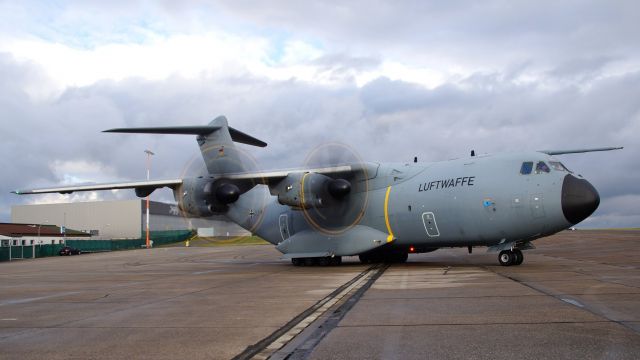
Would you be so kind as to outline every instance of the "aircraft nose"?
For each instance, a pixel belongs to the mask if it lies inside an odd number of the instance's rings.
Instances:
[[[599,205],[600,199],[598,192],[587,180],[580,179],[570,174],[565,176],[563,182],[561,204],[563,213],[566,219],[572,224],[576,224],[585,219],[595,211]]]

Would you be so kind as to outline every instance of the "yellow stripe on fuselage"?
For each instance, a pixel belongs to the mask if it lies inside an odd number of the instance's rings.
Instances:
[[[394,240],[393,232],[392,231],[389,220],[389,213],[388,209],[390,192],[391,190],[391,186],[388,186],[385,197],[384,204],[384,216],[387,229],[387,230],[389,234],[387,238],[387,242],[390,242]]]
[[[306,176],[310,174],[307,172],[308,173],[304,173],[302,178],[301,181],[301,185],[300,194],[301,204],[300,202],[301,208],[305,209],[304,208],[304,184]]]

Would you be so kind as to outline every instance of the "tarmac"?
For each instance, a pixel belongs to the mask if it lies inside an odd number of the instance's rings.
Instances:
[[[538,359],[542,358],[589,359],[640,359],[640,230],[592,231],[567,231],[533,242],[537,249],[526,251],[523,266],[499,267],[496,254],[487,254],[485,248],[477,248],[469,255],[466,249],[441,249],[432,253],[410,255],[408,264],[360,265],[355,257],[345,259],[343,266],[321,267],[294,267],[271,246],[204,247],[172,247],[23,260],[0,264],[0,359],[234,359],[336,359],[355,358],[378,359]]]

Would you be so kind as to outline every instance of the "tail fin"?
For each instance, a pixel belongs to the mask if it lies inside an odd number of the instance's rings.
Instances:
[[[245,172],[249,170],[246,165],[242,160],[242,155],[233,143],[235,141],[247,144],[264,147],[267,144],[259,140],[228,126],[227,120],[225,116],[219,116],[209,123],[209,126],[217,129],[206,134],[198,134],[197,141],[202,155],[209,174],[219,174]]]
[[[119,133],[134,133],[198,135],[197,140],[199,146],[209,174],[218,174],[244,172],[248,170],[242,160],[238,151],[233,142],[237,142],[260,147],[266,147],[266,143],[247,134],[228,126],[227,120],[225,116],[218,116],[206,126],[185,126],[163,127],[127,128],[121,128],[106,130],[102,132]]]

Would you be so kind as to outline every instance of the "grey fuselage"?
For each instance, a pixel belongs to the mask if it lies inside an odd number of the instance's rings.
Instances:
[[[273,244],[278,245],[299,233],[314,234],[319,240],[328,244],[341,241],[349,232],[358,231],[363,227],[372,228],[386,236],[382,241],[392,247],[411,248],[416,252],[429,251],[439,247],[490,246],[525,242],[563,230],[575,223],[566,218],[562,197],[567,176],[586,183],[579,175],[575,176],[563,167],[555,168],[548,165],[556,161],[552,156],[538,152],[487,155],[430,163],[366,163],[367,173],[351,196],[348,208],[357,210],[357,214],[335,217],[342,220],[325,223],[313,220],[322,218],[310,216],[310,210],[298,209],[280,204],[276,196],[270,196],[267,186],[259,185],[242,195],[236,203],[230,205],[225,216]],[[338,255],[357,255],[359,248],[334,250],[329,246],[328,252]],[[521,174],[523,162],[532,162],[534,167],[530,174]],[[548,172],[535,170],[535,166],[541,161],[546,163]],[[332,209],[321,209],[329,217]]]

